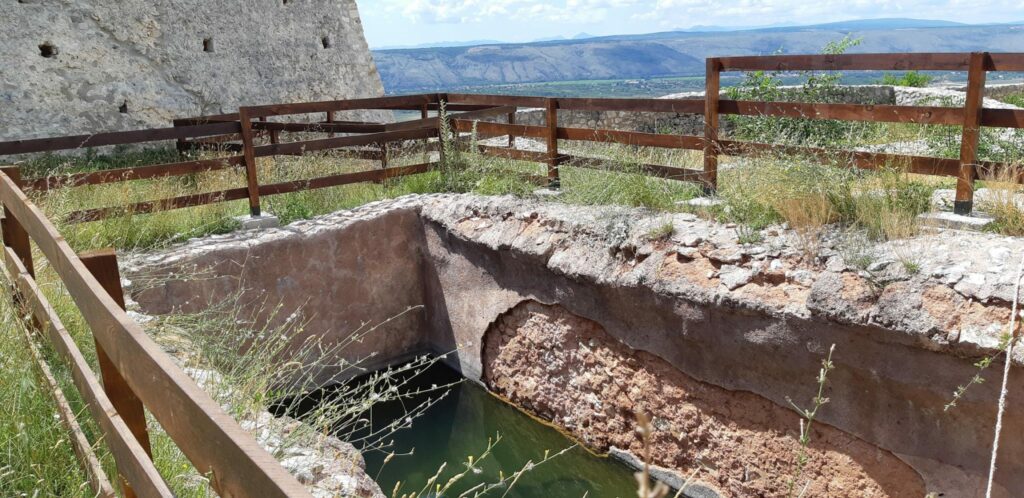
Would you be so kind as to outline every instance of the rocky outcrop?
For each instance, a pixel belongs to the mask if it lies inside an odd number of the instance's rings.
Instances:
[[[792,484],[809,496],[897,496],[918,498],[926,495],[923,481],[912,468],[890,453],[829,426],[813,427],[807,465],[799,478],[793,477],[794,457],[802,451],[798,441],[799,416],[793,411],[749,392],[733,392],[693,379],[655,355],[630,349],[612,337],[596,322],[574,315],[560,306],[524,301],[500,317],[488,331],[483,345],[484,381],[490,389],[546,419],[556,421],[590,446],[606,452],[618,447],[638,455],[645,453],[643,443],[635,428],[637,411],[653,415],[654,431],[649,451],[654,464],[673,469],[684,469],[707,487],[718,488],[720,496],[785,496]]]
[[[173,118],[205,114],[234,112],[242,105],[380,96],[384,91],[365,40],[355,0],[322,0],[259,2],[236,0],[212,2],[197,0],[129,0],[114,2],[90,0],[28,0],[6,3],[0,11],[0,117],[0,141],[7,140],[169,126]]]
[[[308,323],[328,339],[344,339],[355,320],[378,321],[420,304],[423,313],[392,336],[403,340],[374,346],[397,358],[425,348],[446,353],[466,377],[482,381],[596,446],[636,451],[624,410],[643,408],[668,424],[658,453],[664,466],[686,472],[704,443],[722,454],[703,480],[739,495],[779,489],[783,455],[791,451],[799,427],[788,400],[804,405],[816,394],[815,376],[831,345],[836,347],[828,404],[819,415],[814,476],[815,496],[847,496],[871,489],[894,496],[924,490],[954,496],[974,496],[986,474],[998,382],[973,385],[952,410],[943,411],[954,390],[977,374],[976,359],[994,353],[1009,312],[1016,263],[1024,252],[1024,241],[994,235],[936,230],[911,239],[862,247],[839,233],[828,233],[812,255],[793,232],[778,226],[761,231],[758,244],[740,244],[735,228],[684,214],[667,215],[619,207],[586,207],[467,195],[405,197],[264,232],[238,233],[192,242],[164,252],[132,258],[125,273],[157,279],[133,292],[143,309],[164,310],[188,295],[216,296],[217,274],[223,271],[254,296],[281,300],[297,289],[326,308]],[[996,495],[1017,496],[1024,488],[1024,440],[1003,438]],[[1017,353],[1009,397],[1010,407],[1024,402],[1023,355]],[[1004,420],[1006,435],[1024,431],[1024,414],[1010,409]],[[214,278],[181,278],[180,268],[207,268]],[[536,348],[538,365],[527,364],[523,343]],[[679,438],[676,429],[689,429],[697,439]],[[757,444],[741,449],[735,435]],[[565,378],[557,377],[566,361],[572,363]],[[595,409],[596,403],[619,411],[611,414]],[[655,230],[671,222],[672,233]],[[765,415],[751,423],[750,411]],[[588,339],[569,347],[576,336]]]

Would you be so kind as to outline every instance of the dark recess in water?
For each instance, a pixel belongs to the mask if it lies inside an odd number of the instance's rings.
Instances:
[[[394,451],[399,454],[415,448],[415,456],[396,457],[382,467],[386,452],[370,451],[364,453],[368,475],[374,476],[386,493],[390,493],[397,481],[407,483],[404,492],[420,488],[445,461],[448,469],[438,482],[444,483],[457,472],[463,470],[468,455],[480,455],[486,447],[488,438],[500,432],[503,438],[491,455],[477,466],[478,471],[468,474],[449,495],[454,496],[483,482],[497,482],[500,470],[507,476],[519,470],[529,461],[539,462],[547,449],[553,454],[575,443],[552,427],[545,425],[492,395],[480,386],[468,381],[459,383],[449,394],[413,422],[413,427],[394,433]],[[594,455],[579,446],[526,473],[508,494],[509,498],[534,498],[586,496],[595,498],[636,496],[636,482],[629,468],[617,461]],[[321,403],[330,403],[342,386],[334,386],[317,391],[300,400],[285,400],[270,410],[277,415],[284,414],[283,406],[297,407],[289,414],[300,418]],[[459,374],[439,362],[412,380],[408,389],[425,388],[459,381]],[[371,422],[374,428],[383,427],[406,413],[400,402],[375,404]],[[424,401],[426,397],[404,401],[407,406]],[[505,491],[497,490],[488,495],[501,496]],[[352,386],[365,378],[357,378],[347,384]]]

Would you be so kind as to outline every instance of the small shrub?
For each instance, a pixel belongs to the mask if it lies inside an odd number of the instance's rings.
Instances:
[[[797,411],[801,418],[800,423],[800,435],[799,442],[800,448],[796,458],[794,474],[789,482],[787,497],[803,496],[807,484],[800,484],[806,465],[810,458],[808,450],[811,442],[810,436],[812,428],[822,407],[829,403],[829,398],[825,396],[829,373],[836,368],[832,360],[836,344],[832,344],[826,358],[822,360],[822,365],[816,378],[817,386],[817,394],[811,399],[811,408],[803,409],[787,397],[789,404]],[[798,486],[803,490],[797,493]]]
[[[764,240],[762,233],[758,230],[746,225],[737,225],[736,231],[737,239],[740,244],[758,244]]]
[[[666,239],[672,236],[675,230],[673,222],[671,218],[668,218],[667,220],[650,230],[645,236],[646,239],[652,241]]]
[[[851,144],[862,140],[865,136],[877,134],[878,124],[831,120],[800,119],[783,117],[746,116],[725,116],[734,136],[742,140],[769,143],[788,143],[817,146],[829,146]],[[817,73],[812,71],[802,73],[804,81],[798,91],[782,88],[781,73],[773,72],[756,71],[745,73],[740,85],[727,88],[725,92],[729,99],[738,100],[773,101],[794,101],[818,103],[835,103],[843,100],[845,91],[841,85],[842,74],[838,72]],[[859,45],[860,40],[847,36],[840,40],[827,43],[821,52],[835,55],[844,53],[850,48]]]
[[[843,233],[839,243],[839,251],[845,264],[862,271],[866,271],[876,260],[877,256],[874,245],[861,230],[851,230]]]
[[[1018,163],[1024,155],[1024,130],[1018,129],[1005,129],[986,127],[982,127],[980,131],[977,153],[979,159],[999,162]],[[924,127],[923,132],[923,139],[932,154],[940,157],[953,158],[959,158],[962,136],[962,128],[958,126],[950,126],[936,125]],[[963,99],[954,99],[947,97],[924,100],[920,105],[932,105],[946,107],[963,107]]]
[[[1024,108],[1024,93],[1017,93],[1006,96],[1002,100],[1003,102],[1020,107]]]
[[[917,181],[909,179],[907,174],[895,168],[889,168],[875,175],[868,181],[862,183],[853,196],[856,224],[864,229],[872,240],[891,240],[910,237],[918,233],[920,226],[917,216],[929,210],[932,188]]]
[[[901,258],[900,261],[904,268],[907,273],[911,275],[914,275],[919,273],[921,269],[921,265],[920,262],[913,259],[909,259]]]
[[[796,235],[798,248],[802,251],[808,262],[812,262],[820,249],[821,234],[826,225],[835,219],[835,211],[826,196],[810,194],[802,197],[793,197],[779,200],[775,207]]]
[[[288,224],[294,221],[309,218],[314,215],[313,209],[310,205],[308,192],[302,192],[297,195],[281,195],[267,200],[267,207],[269,211],[278,217],[281,224]]]
[[[884,73],[879,83],[884,85],[910,87],[925,87],[929,85],[934,78],[927,74],[921,73],[917,71],[907,71],[901,75],[897,75],[888,73]]]

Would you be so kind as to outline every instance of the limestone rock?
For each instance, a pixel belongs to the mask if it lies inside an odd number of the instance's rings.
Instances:
[[[308,0],[300,2],[273,2],[178,0],[126,0],[114,2],[95,0],[48,1],[6,3],[0,11],[0,120],[0,141],[166,126],[176,117],[236,112],[237,106],[378,96],[383,95],[383,87],[364,37],[355,0]]]
[[[730,290],[734,290],[750,282],[754,274],[753,271],[735,266],[729,265],[723,265],[719,273],[720,281]]]

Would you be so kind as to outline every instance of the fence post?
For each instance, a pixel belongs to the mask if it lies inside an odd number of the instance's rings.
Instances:
[[[118,414],[135,437],[148,456],[152,459],[152,454],[143,405],[99,343],[95,342],[99,366],[104,390]],[[81,261],[118,306],[125,308],[124,298],[115,250],[108,248],[84,252],[79,255]],[[134,496],[134,493],[122,474],[122,485],[126,496]]]
[[[512,111],[508,115],[507,123],[511,125],[516,124],[516,110]],[[508,148],[515,148],[515,135],[510,132],[508,138]]]
[[[423,103],[421,107],[421,119],[426,121],[429,117],[429,103]],[[428,138],[424,138],[423,145],[424,143],[424,153],[429,155],[429,145],[430,141],[428,136]]]
[[[31,250],[30,238],[27,232],[21,224],[13,215],[6,205],[4,207],[4,217],[1,224],[0,223],[4,245],[12,248],[12,249],[22,262],[28,273],[34,277],[34,268]],[[1,167],[0,170],[10,178],[14,184],[21,188],[22,184],[20,174],[20,169],[16,166]]]
[[[438,133],[438,139],[439,165],[443,166],[445,161],[445,143],[446,125],[447,113],[442,110],[444,107],[444,100],[438,97],[437,125]]]
[[[239,116],[243,146],[243,154],[246,172],[248,196],[251,217],[259,217],[261,213],[259,194],[259,186],[257,174],[256,161],[253,145],[253,139],[251,121],[247,107],[239,107]]]
[[[559,162],[557,128],[557,107],[558,109],[557,99],[551,98],[546,99],[547,151],[547,161],[548,169],[547,173],[548,181],[548,188],[553,189],[560,189]]]
[[[704,118],[704,189],[706,194],[713,194],[717,189],[717,176],[719,148],[718,143],[720,78],[721,64],[717,58],[707,58],[706,63],[705,101]]]
[[[178,138],[176,141],[176,148],[180,156],[184,156],[190,149],[188,141],[186,138]],[[183,120],[179,119],[175,119],[172,123],[173,123],[173,127],[183,126],[184,124]]]
[[[326,117],[325,122],[329,124],[334,122],[334,111],[326,111]],[[329,132],[328,135],[329,138],[333,138],[335,137],[335,133],[333,132]]]
[[[389,158],[389,142],[384,142],[380,144],[381,162],[381,168],[385,170],[388,166]]]
[[[269,135],[269,139],[271,144],[275,144],[279,143],[278,137],[279,137],[279,130],[266,130]],[[263,123],[268,123],[268,118],[264,116],[259,118],[259,121]]]
[[[985,67],[989,57],[987,52],[973,52],[970,56],[967,90],[964,107],[964,117],[960,155],[960,168],[957,182],[954,206],[954,213],[961,215],[970,215],[973,207],[974,182],[977,178],[977,153],[980,131],[986,73]]]

